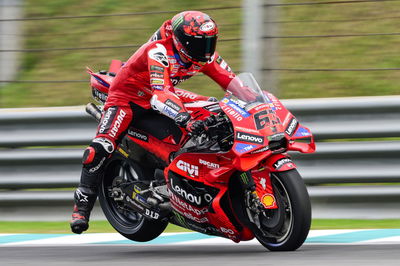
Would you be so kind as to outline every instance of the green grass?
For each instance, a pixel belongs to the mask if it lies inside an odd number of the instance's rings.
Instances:
[[[400,228],[400,220],[396,219],[374,220],[361,220],[339,219],[313,219],[311,228],[315,230],[320,229],[375,229],[396,228]],[[68,222],[0,222],[0,233],[46,233],[50,234],[63,233],[70,233],[70,231]],[[91,221],[90,226],[89,233],[111,233],[116,231],[109,225],[108,221]],[[170,224],[169,224],[165,232],[188,232],[189,230]]]
[[[396,228],[400,228],[400,219],[393,219],[371,220],[365,220],[343,219],[313,219],[311,227],[313,229],[383,229]]]
[[[143,44],[164,20],[171,18],[173,14],[165,14],[59,20],[36,20],[23,22],[24,49],[124,45]],[[400,68],[400,60],[398,49],[400,42],[400,35],[384,36],[330,38],[290,38],[276,39],[279,43],[279,68]],[[400,2],[384,2],[338,5],[306,5],[275,7],[280,14],[278,35],[289,36],[379,33],[389,33],[398,32],[398,18],[389,18],[396,16],[400,6]],[[279,81],[278,96],[285,98],[354,96],[400,94],[400,71],[344,72],[306,72],[276,71]],[[20,70],[17,80],[88,80],[88,76],[85,72],[85,66],[89,66],[95,70],[106,69],[111,59],[125,60],[134,52],[135,48],[114,48],[116,49],[78,50],[22,53]],[[129,1],[95,0],[82,1],[74,0],[49,1],[45,0],[26,0],[24,4],[26,17],[42,17],[143,12],[154,10],[176,10],[193,9],[239,5],[242,1],[228,0],[221,2],[209,0],[200,1],[172,0],[137,1],[133,4]],[[0,88],[0,107],[22,107],[80,105],[89,101],[91,97],[88,82],[51,84],[11,83]],[[241,38],[242,9],[216,10],[206,11],[220,24],[220,39]],[[205,76],[197,76],[184,83],[180,87],[212,96],[221,96],[221,91],[216,84]],[[218,50],[235,71],[241,70],[241,43],[237,41],[218,43]],[[292,0],[281,0],[282,4],[297,2]],[[371,19],[364,21],[358,21],[354,19]]]

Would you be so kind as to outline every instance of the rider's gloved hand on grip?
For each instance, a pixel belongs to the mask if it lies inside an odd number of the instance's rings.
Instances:
[[[182,113],[178,113],[174,119],[176,124],[181,127],[185,128],[190,120],[191,118],[190,114],[186,112],[180,112]]]
[[[217,118],[213,115],[210,116],[204,120],[204,122],[205,126],[209,127],[217,123]]]
[[[179,113],[174,119],[176,124],[181,127],[186,128],[187,131],[194,135],[198,135],[205,130],[205,126],[203,121],[199,121],[191,120],[191,118],[190,114],[186,112],[181,112],[183,113]]]
[[[203,121],[199,120],[195,121],[192,120],[191,122],[190,120],[186,127],[187,131],[191,133],[193,134],[191,135],[197,136],[201,134],[205,129],[205,125]]]

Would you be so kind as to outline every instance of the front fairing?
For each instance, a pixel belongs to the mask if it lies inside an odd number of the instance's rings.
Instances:
[[[316,149],[312,139],[309,143],[296,143],[297,139],[312,138],[311,132],[306,128],[300,125],[293,115],[271,94],[261,90],[257,83],[251,74],[247,73],[242,73],[235,78],[229,85],[226,93],[224,97],[220,102],[220,107],[229,118],[232,123],[234,131],[234,143],[231,151],[235,154],[234,164],[237,169],[242,171],[246,171],[251,169],[258,165],[262,160],[274,153],[281,153],[290,150],[296,150],[302,152],[312,152]],[[272,147],[278,144],[282,146],[274,149]]]

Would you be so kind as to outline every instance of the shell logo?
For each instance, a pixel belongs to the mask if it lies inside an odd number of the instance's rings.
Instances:
[[[275,201],[275,197],[271,194],[265,194],[264,196],[263,194],[261,201],[265,208],[269,208],[273,206],[274,206]]]

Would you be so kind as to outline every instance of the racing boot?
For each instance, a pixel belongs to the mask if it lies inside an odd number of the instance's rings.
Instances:
[[[83,157],[83,164],[81,178],[79,186],[75,192],[74,197],[75,204],[71,222],[70,224],[72,232],[79,234],[88,229],[89,225],[88,223],[90,215],[97,197],[98,192],[99,182],[103,173],[103,170],[106,160],[113,151],[114,147],[112,142],[104,138],[95,138],[85,151]]]
[[[74,195],[74,199],[75,203],[74,208],[72,215],[72,219],[70,223],[72,233],[80,234],[85,231],[89,228],[89,222],[90,214],[92,210],[97,197],[97,191],[94,189],[80,186],[76,190]]]

